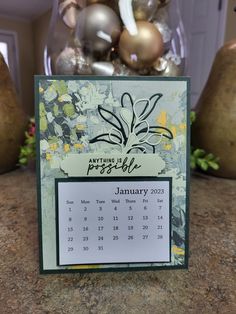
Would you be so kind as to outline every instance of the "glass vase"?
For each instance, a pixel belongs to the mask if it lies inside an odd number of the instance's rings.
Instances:
[[[186,42],[184,30],[181,19],[178,0],[54,0],[53,10],[44,57],[45,75],[86,75],[129,76],[133,75],[162,76],[180,76],[185,74],[186,66]]]

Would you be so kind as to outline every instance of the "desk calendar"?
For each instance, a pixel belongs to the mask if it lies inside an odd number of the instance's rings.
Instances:
[[[90,77],[46,77],[40,76],[36,78],[37,162],[38,194],[40,242],[40,273],[87,271],[141,270],[171,268],[186,268],[188,261],[188,204],[189,182],[189,80],[185,78],[156,78]]]

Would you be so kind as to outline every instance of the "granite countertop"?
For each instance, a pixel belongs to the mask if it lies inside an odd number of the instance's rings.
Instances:
[[[236,276],[235,271],[236,261],[235,257],[236,245],[236,181],[225,180],[212,177],[193,177],[191,193],[190,256],[189,270],[173,270],[141,272],[44,275],[39,275],[38,256],[38,234],[36,200],[35,173],[28,171],[18,170],[0,176],[0,314],[20,313],[24,314],[61,313],[107,313],[111,314],[130,313],[156,313],[160,314],[179,313],[225,313],[230,314],[236,313]]]

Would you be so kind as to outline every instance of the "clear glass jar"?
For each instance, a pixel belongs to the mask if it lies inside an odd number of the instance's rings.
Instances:
[[[45,48],[45,71],[46,75],[56,74],[61,75],[107,75],[120,76],[141,75],[164,76],[180,76],[185,74],[186,64],[186,43],[184,31],[180,15],[178,0],[54,0],[53,11],[49,30],[47,46]]]

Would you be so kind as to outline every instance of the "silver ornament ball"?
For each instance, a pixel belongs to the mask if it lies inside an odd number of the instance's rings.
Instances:
[[[119,18],[113,10],[107,6],[102,4],[92,4],[81,11],[78,16],[78,21],[76,26],[76,30],[75,34],[84,49],[92,53],[99,54],[103,54],[117,42],[120,36],[121,30],[121,26]]]

